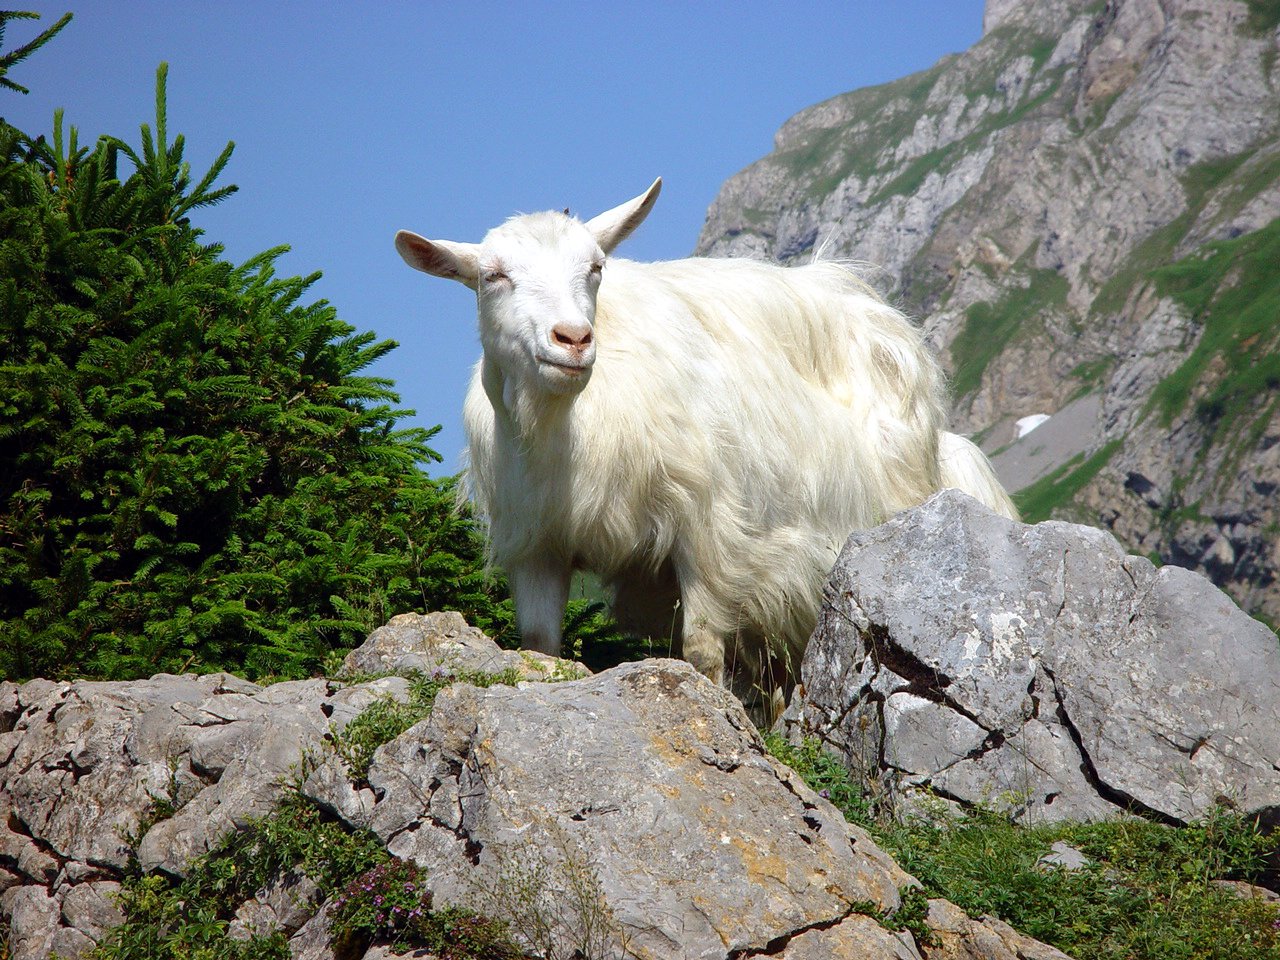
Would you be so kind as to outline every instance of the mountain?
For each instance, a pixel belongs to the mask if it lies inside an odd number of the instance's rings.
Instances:
[[[1134,552],[1204,572],[1262,620],[1280,622],[1280,109],[1280,2],[1269,0],[987,0],[983,38],[970,49],[903,79],[836,97],[798,113],[777,132],[773,152],[728,180],[710,209],[697,253],[803,262],[817,255],[871,264],[873,280],[921,322],[952,374],[956,429],[972,434],[988,451],[1030,520],[1052,516],[1108,527]]]

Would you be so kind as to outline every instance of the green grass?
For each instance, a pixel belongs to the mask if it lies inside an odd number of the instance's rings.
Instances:
[[[1197,400],[1196,416],[1215,425],[1214,437],[1221,437],[1241,417],[1255,417],[1280,387],[1280,251],[1280,219],[1261,230],[1210,246],[1182,260],[1153,272],[1158,291],[1179,301],[1204,328],[1199,343],[1177,370],[1156,387],[1149,402],[1165,427],[1186,409],[1194,391],[1208,384],[1209,390]]]
[[[889,144],[896,144],[910,133],[919,115],[920,110],[944,66],[940,65],[885,84],[842,95],[849,103],[849,113],[856,118],[851,124],[813,130],[806,133],[802,142],[774,155],[774,159],[787,169],[795,180],[811,179],[806,192],[813,198],[825,197],[848,177],[855,173],[865,179],[880,169],[879,158]],[[864,136],[856,140],[851,137],[849,128],[867,122],[866,118],[873,118]],[[815,178],[814,171],[823,171]]]
[[[1063,306],[1069,286],[1066,279],[1053,270],[1042,269],[1031,272],[1028,286],[1009,290],[995,303],[978,302],[967,309],[964,325],[952,344],[951,351],[955,369],[951,387],[956,396],[963,396],[976,390],[989,363],[998,356],[1019,332],[1028,329],[1028,322],[1044,309]]]
[[[1246,22],[1248,30],[1253,33],[1263,35],[1272,33],[1280,24],[1280,0],[1246,0],[1249,11],[1249,15]]]
[[[994,132],[1016,123],[1048,101],[1057,91],[1065,72],[1063,68],[1054,71],[1054,80],[1038,94],[1019,103],[1011,109],[991,116],[966,136],[911,160],[901,172],[882,186],[866,201],[866,205],[875,205],[894,195],[908,196],[916,192],[931,172],[945,172],[955,160],[971,153]],[[988,81],[978,85],[975,93],[986,93],[992,84]],[[1050,41],[1048,52],[1052,51],[1054,44]],[[1031,53],[1040,49],[1038,44]]]
[[[1058,38],[1051,36],[1046,36],[1038,38],[1026,52],[1031,56],[1033,61],[1033,70],[1039,70],[1052,54],[1058,43]]]
[[[1216,884],[1218,880],[1257,880],[1264,867],[1264,858],[1276,850],[1275,837],[1265,837],[1250,819],[1218,810],[1194,824],[1177,829],[1136,819],[1089,824],[1063,823],[1031,828],[1016,825],[1000,814],[977,809],[964,819],[941,812],[896,820],[876,811],[865,790],[812,740],[798,747],[773,736],[766,739],[771,750],[855,822],[867,829],[904,869],[921,881],[928,896],[947,898],[975,917],[989,914],[1082,960],[1280,960],[1280,911],[1268,904],[1236,896]],[[1092,862],[1079,872],[1042,867],[1037,863],[1059,839],[1072,844]]]
[[[910,196],[918,190],[930,173],[940,172],[946,168],[954,158],[965,154],[968,141],[956,141],[917,157],[907,163],[906,167],[896,176],[883,185],[866,201],[866,205],[873,206],[895,195]]]
[[[1247,154],[1233,156],[1195,164],[1188,168],[1182,179],[1188,206],[1182,214],[1154,231],[1137,244],[1121,266],[1100,288],[1090,307],[1090,313],[1095,316],[1115,315],[1121,312],[1134,289],[1149,279],[1154,271],[1168,264],[1178,246],[1198,219],[1211,195],[1227,182],[1245,163]],[[1270,182],[1280,171],[1268,163],[1244,175],[1235,192],[1240,206]]]
[[[1055,509],[1067,505],[1101,470],[1121,446],[1123,441],[1113,440],[1087,458],[1081,453],[1062,466],[1012,496],[1025,523],[1035,523],[1049,518]]]
[[[1079,382],[1079,386],[1068,399],[1068,403],[1072,402],[1083,397],[1087,394],[1101,390],[1105,386],[1106,380],[1116,363],[1116,357],[1105,357],[1092,361],[1087,361],[1079,364],[1070,371],[1068,375]]]

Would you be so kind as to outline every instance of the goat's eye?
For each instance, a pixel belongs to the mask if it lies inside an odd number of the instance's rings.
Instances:
[[[509,281],[510,277],[504,272],[499,270],[495,270],[486,274],[484,277],[485,282],[491,284],[503,281]]]
[[[590,267],[590,275],[594,277],[598,277],[602,275],[603,263],[601,262],[593,262]]]

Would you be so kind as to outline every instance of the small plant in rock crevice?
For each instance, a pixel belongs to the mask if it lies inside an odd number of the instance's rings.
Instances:
[[[613,914],[603,889],[598,871],[581,846],[559,823],[534,820],[533,829],[511,846],[488,848],[492,871],[471,876],[472,902],[488,914],[506,918],[512,935],[531,955],[546,960],[626,960],[635,956],[630,947],[629,935]]]
[[[411,862],[393,859],[366,872],[350,881],[333,902],[332,918],[333,930],[341,931],[343,940],[360,939],[388,944],[397,949],[424,948],[432,950],[443,960],[514,960],[521,955],[513,943],[505,924],[464,909],[451,907],[438,911],[432,911],[433,895],[426,882],[425,872]]]
[[[450,671],[438,666],[431,673],[411,673],[407,700],[400,700],[390,695],[379,697],[343,727],[332,731],[331,738],[335,752],[347,767],[353,783],[362,783],[366,781],[370,764],[376,750],[428,717],[440,691],[456,683],[464,683],[483,688],[499,685],[513,686],[522,680],[519,671],[511,668],[496,672],[465,670]],[[565,674],[564,679],[576,679]]]
[[[885,929],[897,932],[908,931],[918,944],[936,946],[940,942],[927,923],[928,897],[922,888],[914,886],[899,889],[900,905],[893,911],[882,910],[871,900],[856,901],[851,907],[852,912],[872,917]]]

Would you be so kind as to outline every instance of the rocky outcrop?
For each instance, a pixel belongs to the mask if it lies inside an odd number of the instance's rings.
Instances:
[[[595,929],[638,957],[742,955],[774,941],[842,923],[860,901],[891,911],[899,905],[899,889],[912,881],[865,836],[768,755],[738,702],[679,661],[649,661],[620,667],[579,683],[514,689],[458,687],[440,696],[429,720],[379,753],[369,773],[370,784],[386,798],[374,808],[371,824],[395,854],[429,864],[436,889],[444,898],[509,916],[542,912],[569,938]],[[539,873],[546,881],[531,903],[520,903],[525,877]]]
[[[402,614],[394,617],[385,625],[373,631],[362,645],[349,653],[342,663],[342,676],[389,675],[478,672],[492,674],[511,672],[521,681],[577,679],[590,673],[583,665],[528,650],[513,651],[500,648],[479,629],[470,625],[457,612],[434,612],[427,614]]]
[[[920,318],[953,372],[959,430],[975,433],[990,452],[1015,443],[1015,423],[1026,416],[1075,411],[1053,444],[1028,434],[1018,445],[1039,444],[1045,464],[1034,511],[1109,527],[1132,550],[1205,572],[1251,611],[1280,621],[1276,483],[1280,461],[1280,372],[1268,358],[1280,354],[1280,283],[1273,266],[1280,254],[1280,25],[1270,8],[1237,0],[988,0],[981,42],[917,75],[834,98],[795,115],[776,134],[774,151],[728,181],[709,211],[697,252],[801,262],[815,251],[878,266],[880,284]],[[1073,402],[1088,394],[1098,415],[1083,423]]]
[[[1106,532],[1057,521],[1027,526],[998,516],[957,491],[946,491],[876,529],[851,537],[833,570],[821,619],[802,664],[803,691],[786,716],[793,731],[819,736],[889,796],[908,803],[923,791],[963,804],[996,806],[1025,821],[1108,818],[1130,812],[1176,824],[1203,817],[1219,804],[1271,816],[1280,811],[1280,651],[1275,636],[1200,575],[1131,556]]]
[[[8,923],[11,960],[81,956],[122,917],[113,897],[132,851],[151,871],[182,876],[189,858],[268,810],[282,791],[298,791],[343,824],[374,830],[392,852],[425,868],[439,905],[467,904],[510,921],[529,949],[564,956],[667,958],[923,958],[963,956],[981,960],[1062,960],[1063,955],[993,920],[974,920],[943,900],[927,906],[934,945],[919,944],[891,922],[907,890],[918,885],[862,832],[768,753],[738,701],[679,661],[653,660],[558,684],[519,677],[581,677],[575,664],[505,652],[452,614],[397,617],[350,657],[355,682],[314,680],[261,687],[227,676],[159,676],[133,683],[0,683],[0,919]],[[439,693],[429,717],[378,749],[364,782],[353,782],[329,741],[378,697],[405,697],[405,678],[368,675],[408,664],[428,678],[459,670],[495,671],[514,686],[450,686]],[[298,870],[287,870],[241,906],[227,926],[228,937],[283,930],[295,957],[332,960],[331,905]]]

